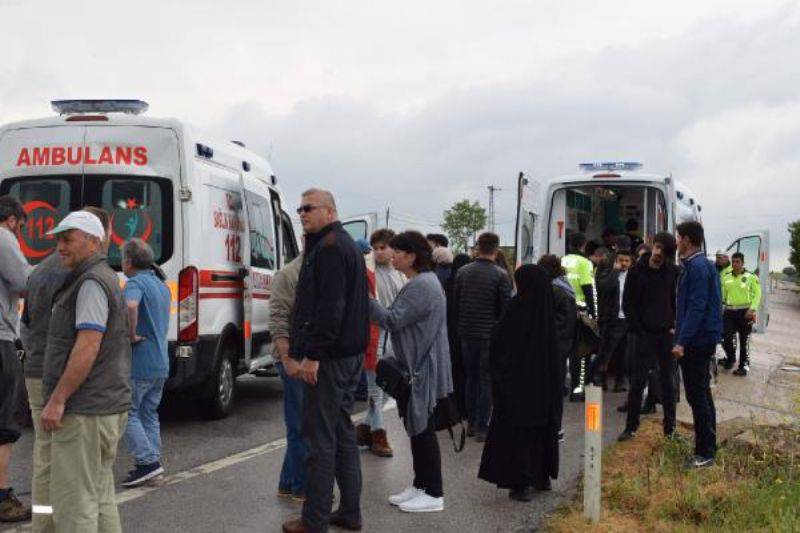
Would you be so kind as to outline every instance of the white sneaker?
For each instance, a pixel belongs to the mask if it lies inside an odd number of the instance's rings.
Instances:
[[[421,494],[425,492],[412,486],[407,488],[399,494],[392,495],[387,499],[391,505],[397,506],[414,498]]]
[[[412,499],[400,504],[398,508],[402,511],[411,513],[434,512],[444,511],[444,497],[435,498],[430,496],[423,492]]]

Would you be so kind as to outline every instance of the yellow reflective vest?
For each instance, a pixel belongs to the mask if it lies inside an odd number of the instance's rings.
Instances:
[[[730,271],[723,272],[721,281],[722,299],[723,304],[726,309],[750,309],[757,312],[761,302],[761,289],[759,279],[755,274],[745,271],[736,276],[731,269]]]

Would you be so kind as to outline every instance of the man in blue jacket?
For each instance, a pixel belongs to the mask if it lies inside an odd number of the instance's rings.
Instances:
[[[687,399],[692,409],[695,432],[695,454],[688,466],[695,468],[713,466],[716,449],[716,414],[710,386],[710,364],[717,344],[720,340],[722,332],[720,279],[715,267],[705,256],[701,248],[704,240],[704,230],[699,222],[685,222],[677,226],[677,246],[683,265],[683,270],[678,281],[676,320],[673,354],[679,361],[682,371]]]

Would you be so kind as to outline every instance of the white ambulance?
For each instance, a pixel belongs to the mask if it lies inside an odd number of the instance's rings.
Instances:
[[[602,233],[608,228],[619,234],[625,233],[628,228],[637,227],[633,232],[640,238],[649,242],[658,232],[667,231],[674,233],[677,225],[685,221],[702,221],[702,207],[697,198],[685,184],[669,175],[642,172],[642,164],[637,162],[603,162],[580,164],[578,173],[542,180],[526,177],[524,173],[519,173],[516,232],[516,264],[535,262],[543,254],[554,254],[563,256],[566,252],[568,238],[572,233],[582,232],[587,239],[602,243]],[[758,275],[763,288],[769,287],[769,234],[767,230],[749,232],[736,239],[727,249],[730,253],[741,251],[745,256],[745,267]],[[761,308],[757,314],[756,331],[764,331],[769,319],[768,291],[763,290]]]
[[[226,417],[234,402],[236,376],[246,373],[265,373],[272,364],[268,326],[270,283],[275,272],[298,254],[298,243],[270,164],[238,142],[213,139],[175,119],[161,119],[142,116],[148,104],[135,100],[72,100],[52,102],[58,116],[9,124],[0,128],[0,195],[10,194],[21,201],[29,217],[19,240],[26,257],[35,265],[54,250],[56,240],[46,234],[68,213],[87,205],[101,206],[111,214],[112,228],[109,260],[117,270],[120,265],[120,246],[129,238],[140,237],[152,246],[158,263],[166,274],[173,299],[169,337],[170,377],[166,388],[185,390],[205,400],[205,412],[211,417]]]

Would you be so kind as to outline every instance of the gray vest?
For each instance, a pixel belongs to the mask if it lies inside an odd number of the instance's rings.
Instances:
[[[53,253],[36,266],[28,279],[22,330],[28,329],[23,339],[26,351],[24,373],[26,378],[41,378],[47,335],[50,322],[54,295],[63,285],[70,271],[63,267],[58,253]]]
[[[45,350],[43,374],[44,398],[47,402],[63,373],[78,333],[75,327],[77,296],[83,282],[90,279],[97,281],[105,290],[109,306],[108,322],[102,339],[98,356],[87,378],[66,402],[65,413],[91,415],[106,415],[126,412],[131,405],[130,377],[131,373],[131,350],[125,302],[117,275],[108,264],[104,254],[96,254],[72,271],[61,289],[55,296]]]

